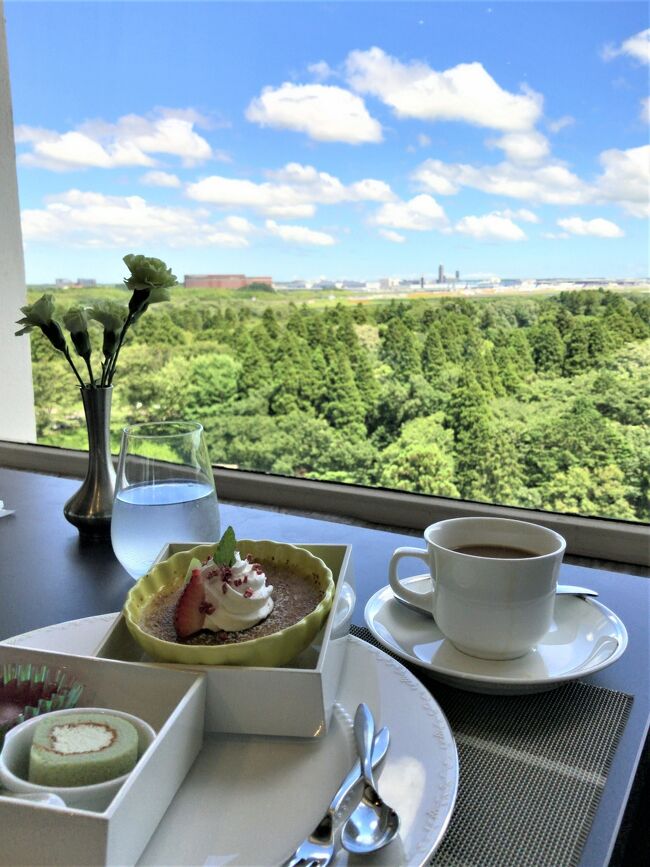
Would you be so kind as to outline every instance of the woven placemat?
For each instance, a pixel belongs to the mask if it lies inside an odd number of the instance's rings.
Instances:
[[[436,867],[573,867],[577,865],[605,783],[611,761],[629,714],[633,699],[629,695],[575,681],[545,693],[511,696],[499,696],[470,693],[438,683],[425,669],[404,665],[426,685],[446,715],[455,736],[459,754],[460,774],[457,802],[446,836],[430,863]],[[386,651],[366,628],[352,626],[351,633]]]

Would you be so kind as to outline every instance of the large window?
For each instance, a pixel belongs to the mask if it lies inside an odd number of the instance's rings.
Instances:
[[[203,422],[214,463],[264,472],[636,522],[650,519],[650,296],[647,233],[650,148],[647,144],[649,32],[644,3],[158,3],[7,3],[6,8],[18,174],[29,301],[51,292],[59,310],[107,299],[124,303],[122,255],[131,252],[160,256],[180,278],[171,302],[150,308],[123,350],[115,383],[113,431],[132,421],[186,417]],[[84,449],[85,435],[79,395],[66,364],[39,335],[31,337],[37,442]]]

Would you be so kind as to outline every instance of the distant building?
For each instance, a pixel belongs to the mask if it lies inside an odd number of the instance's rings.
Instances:
[[[67,278],[57,278],[55,281],[55,287],[60,289],[67,288],[94,288],[98,285],[96,279],[88,278],[79,278],[75,281]]]
[[[273,286],[273,279],[269,276],[255,276],[249,277],[243,274],[209,274],[205,275],[185,275],[184,280],[184,288],[215,288],[238,289],[244,288],[252,283],[261,283]]]
[[[442,264],[438,266],[438,277],[437,282],[440,283],[446,282],[445,281],[444,267]]]
[[[460,274],[459,270],[456,270],[455,273],[455,279],[457,282],[460,278]]]

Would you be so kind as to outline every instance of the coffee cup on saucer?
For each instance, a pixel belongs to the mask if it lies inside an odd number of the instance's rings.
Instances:
[[[427,564],[433,587],[427,601],[439,630],[459,650],[472,656],[487,659],[513,659],[527,654],[550,629],[553,615],[558,573],[566,546],[565,540],[554,531],[533,523],[501,518],[468,517],[445,520],[430,525],[424,532],[427,549],[405,547],[396,549],[391,558],[389,570],[389,583],[394,592],[413,604],[423,606],[423,594],[412,591],[397,577],[397,562],[406,557],[417,557]]]

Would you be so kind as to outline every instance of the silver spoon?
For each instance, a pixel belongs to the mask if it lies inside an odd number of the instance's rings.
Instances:
[[[358,707],[355,715],[354,728],[357,750],[359,755],[364,782],[363,796],[358,806],[343,827],[341,838],[341,844],[348,852],[358,854],[368,854],[382,848],[392,841],[399,829],[399,818],[396,812],[382,800],[377,791],[372,769],[371,756],[375,727],[373,717],[367,705],[362,703]]]
[[[393,595],[396,601],[413,610],[433,618],[431,607],[432,594],[429,592],[421,594],[423,598],[421,603],[413,602],[404,598],[393,590]],[[557,585],[556,591],[556,595],[572,595],[582,597],[598,597],[598,592],[592,589],[570,585]]]

